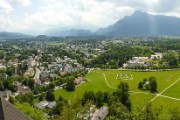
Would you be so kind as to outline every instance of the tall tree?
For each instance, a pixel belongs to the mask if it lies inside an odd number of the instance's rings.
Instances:
[[[157,92],[157,85],[156,78],[152,76],[152,77],[149,78],[149,83],[151,93],[152,92]]]
[[[74,91],[75,89],[75,85],[74,81],[69,79],[67,82],[66,86],[66,90],[69,91]]]
[[[46,94],[46,100],[50,101],[54,101],[55,99],[54,93],[50,90],[48,90]]]

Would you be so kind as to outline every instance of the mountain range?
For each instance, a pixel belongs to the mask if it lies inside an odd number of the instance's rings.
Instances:
[[[0,32],[0,40],[9,39],[21,39],[26,38],[30,38],[33,36],[22,34],[23,33],[11,32]]]
[[[179,36],[180,34],[180,18],[168,16],[156,15],[152,15],[144,12],[136,11],[135,13],[130,16],[127,16],[120,20],[116,22],[116,23],[105,28],[100,29],[95,33],[99,35],[116,36],[142,36],[161,35],[174,35]]]
[[[180,36],[180,18],[171,16],[155,15],[149,14],[145,12],[137,11],[136,11],[130,16],[126,16],[122,19],[119,20],[115,23],[107,27],[98,29],[97,31],[93,32],[92,32],[89,30],[80,29],[76,29],[64,30],[64,31],[56,29],[57,30],[50,30],[52,31],[47,34],[49,36],[95,36],[99,35],[104,36],[129,36],[152,36],[169,35]],[[20,33],[2,32],[0,32],[0,39],[12,39],[32,37],[32,36],[25,35]]]

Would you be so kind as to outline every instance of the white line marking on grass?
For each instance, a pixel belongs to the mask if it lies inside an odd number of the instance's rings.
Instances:
[[[162,96],[163,93],[175,84],[180,81],[180,79],[179,77],[176,81],[167,87],[161,92],[159,94],[155,94],[157,95],[149,101],[148,104],[149,104],[155,100],[156,98],[160,96],[165,97],[163,94]],[[168,98],[176,100],[175,99],[177,100],[177,98],[174,98],[166,96],[167,99]],[[144,109],[146,109],[144,108],[148,105],[144,106],[141,110],[137,115],[139,115],[140,112]]]
[[[160,97],[168,98],[171,99],[175,100],[180,101],[180,99],[167,96],[164,95],[160,95]]]
[[[130,91],[129,91],[129,93],[142,94],[148,94],[153,95],[155,94],[143,92]]]
[[[105,81],[108,87],[110,87],[112,89],[117,89],[115,88],[110,86],[104,73],[102,73],[105,79]]]
[[[180,81],[180,78],[178,79],[173,83],[162,91],[160,94],[160,95],[166,91],[168,89],[178,82]]]
[[[92,70],[91,68],[88,72],[88,75]]]

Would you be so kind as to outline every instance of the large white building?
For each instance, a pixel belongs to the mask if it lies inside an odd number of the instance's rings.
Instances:
[[[153,55],[151,55],[151,59],[154,60],[161,60],[163,56],[163,54],[161,53],[156,53]]]

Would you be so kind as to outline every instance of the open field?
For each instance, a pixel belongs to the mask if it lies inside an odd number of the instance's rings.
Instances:
[[[180,99],[180,81],[178,82],[166,91],[164,94],[165,95],[176,98]]]
[[[64,42],[47,42],[47,45],[53,46],[57,46],[65,44]]]
[[[92,71],[87,75],[84,77],[89,81],[85,83],[76,88],[77,89],[73,92],[68,92],[64,90],[61,90],[55,91],[56,99],[60,95],[69,100],[73,100],[73,98],[78,97],[82,97],[82,96],[85,91],[92,90],[96,92],[97,90],[113,92],[121,81],[128,82],[130,90],[130,97],[132,104],[132,109],[134,112],[138,112],[142,110],[148,103],[152,102],[152,103],[156,109],[157,108],[163,107],[163,108],[162,112],[164,116],[169,109],[168,104],[171,104],[172,107],[179,106],[180,104],[180,88],[179,90],[180,84],[180,71],[171,71],[151,72],[133,72],[129,71],[109,70],[96,70]],[[153,94],[148,91],[142,91],[138,89],[138,83],[144,79],[145,78],[150,78],[148,77],[153,76],[157,78],[158,88],[158,92],[157,94]],[[160,103],[162,104],[157,104]]]

